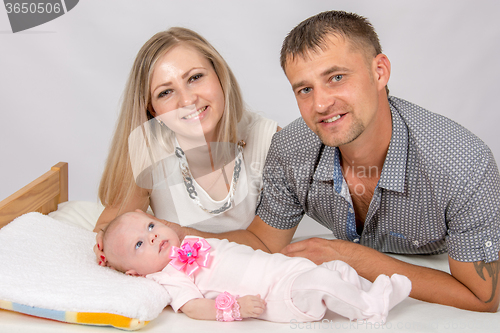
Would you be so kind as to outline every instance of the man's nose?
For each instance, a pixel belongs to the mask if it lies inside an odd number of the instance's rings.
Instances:
[[[334,105],[335,101],[335,99],[331,91],[324,87],[318,87],[313,91],[314,97],[314,105],[315,111],[319,113],[323,113],[327,111]]]

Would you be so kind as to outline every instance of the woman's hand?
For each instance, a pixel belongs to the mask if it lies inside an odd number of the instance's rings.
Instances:
[[[100,266],[107,266],[107,261],[103,251],[103,235],[104,233],[102,229],[97,233],[96,238],[96,244],[93,249],[96,256],[97,261]]]
[[[258,295],[249,295],[238,298],[237,301],[240,306],[240,310],[241,318],[256,318],[261,315],[264,311],[266,307],[266,302]]]

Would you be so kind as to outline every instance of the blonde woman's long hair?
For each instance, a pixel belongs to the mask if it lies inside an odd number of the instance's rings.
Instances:
[[[145,43],[138,53],[135,60],[125,87],[120,114],[115,130],[105,167],[101,180],[98,193],[101,203],[105,206],[115,206],[122,205],[129,200],[137,189],[131,164],[128,140],[132,131],[153,119],[150,88],[151,78],[157,61],[168,51],[179,44],[190,46],[199,52],[212,64],[221,84],[225,102],[223,114],[217,126],[217,141],[234,143],[238,142],[237,124],[246,112],[238,84],[231,70],[223,58],[209,42],[193,31],[185,28],[173,27],[166,31],[157,33]],[[170,142],[174,134],[168,129],[163,139]]]

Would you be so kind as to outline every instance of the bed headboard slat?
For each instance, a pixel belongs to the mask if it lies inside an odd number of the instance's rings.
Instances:
[[[68,164],[64,162],[60,162],[51,168],[52,169],[30,183],[7,198],[0,202],[0,227],[2,227],[17,217],[23,214],[34,211],[46,214],[57,209],[57,205],[68,200]]]

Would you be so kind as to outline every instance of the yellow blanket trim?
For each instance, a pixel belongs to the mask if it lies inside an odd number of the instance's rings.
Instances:
[[[8,301],[6,301],[0,300],[0,308],[7,310],[13,310],[12,306],[12,302]]]
[[[73,322],[81,324],[102,325],[110,325],[119,328],[129,330],[136,330],[141,328],[145,326],[150,321],[140,321],[136,319],[132,319],[124,316],[114,314],[106,313],[83,313],[85,312],[75,313],[73,311],[72,316],[77,316]],[[71,314],[67,312],[66,314],[68,320],[68,314]]]

